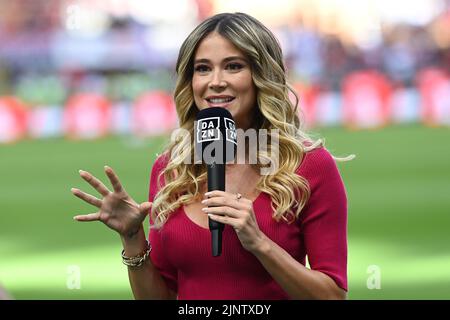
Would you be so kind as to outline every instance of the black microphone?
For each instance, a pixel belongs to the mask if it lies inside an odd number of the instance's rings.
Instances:
[[[217,107],[212,107],[198,111],[194,127],[196,156],[196,164],[199,160],[207,165],[207,169],[208,191],[216,190],[225,191],[225,166],[226,162],[233,161],[236,155],[237,141],[235,123],[229,111],[223,108]],[[211,232],[212,248],[213,257],[220,256],[222,249],[222,233],[224,228],[223,224],[208,218],[209,222],[209,228]]]

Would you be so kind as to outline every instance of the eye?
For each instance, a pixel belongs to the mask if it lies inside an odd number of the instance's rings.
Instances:
[[[197,72],[203,73],[209,70],[209,67],[206,65],[198,65],[193,69]]]
[[[227,65],[227,68],[231,70],[236,71],[242,69],[244,66],[242,64],[238,63],[231,63]]]

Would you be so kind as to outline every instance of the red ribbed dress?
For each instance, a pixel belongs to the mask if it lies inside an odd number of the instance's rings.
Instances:
[[[222,256],[212,257],[210,231],[191,221],[180,206],[169,218],[160,230],[150,229],[149,240],[153,248],[149,258],[160,272],[169,287],[178,293],[178,299],[200,299],[273,300],[290,299],[287,294],[270,275],[255,256],[243,248],[233,228],[226,225],[223,233]],[[309,182],[311,196],[299,219],[295,223],[276,222],[272,217],[271,200],[269,194],[261,193],[253,203],[254,210],[260,230],[303,265],[307,254],[311,269],[323,272],[332,278],[338,286],[347,291],[347,199],[344,185],[334,160],[326,149],[322,147],[307,153],[296,172]],[[167,163],[167,156],[161,156],[156,159],[151,172],[149,199],[152,203],[157,190],[156,178]]]

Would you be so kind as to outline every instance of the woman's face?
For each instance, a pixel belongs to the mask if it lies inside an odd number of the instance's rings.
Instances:
[[[238,128],[247,129],[251,125],[256,104],[256,88],[253,83],[250,65],[243,53],[227,39],[215,32],[213,32],[203,39],[200,43],[194,57],[194,72],[192,81],[192,85],[195,103],[199,110],[211,107],[222,107],[229,110]]]

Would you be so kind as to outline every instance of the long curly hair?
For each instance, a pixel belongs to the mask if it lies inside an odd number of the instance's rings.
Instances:
[[[257,191],[269,194],[272,201],[273,218],[277,221],[282,220],[290,224],[299,217],[310,196],[309,183],[295,172],[307,152],[323,146],[323,140],[319,139],[315,141],[301,129],[302,125],[298,113],[298,96],[287,82],[281,47],[272,32],[256,19],[244,13],[222,13],[211,17],[204,21],[193,30],[181,46],[176,66],[177,78],[174,96],[180,129],[174,133],[165,149],[164,153],[170,160],[157,178],[159,184],[161,176],[164,176],[165,186],[158,185],[159,191],[155,196],[152,208],[153,228],[160,228],[174,211],[181,206],[201,198],[200,187],[207,180],[206,165],[184,160],[194,154],[194,122],[198,109],[194,101],[192,85],[195,52],[200,42],[210,33],[216,32],[233,43],[250,61],[252,77],[257,93],[257,104],[252,127],[256,129],[277,130],[279,142],[279,149],[276,155],[269,142],[267,150],[258,151],[257,163],[251,165],[257,170],[263,168],[268,162],[277,161],[276,156],[280,162],[275,171],[270,174],[262,176],[256,187]],[[294,105],[289,98],[290,91],[296,99]]]

